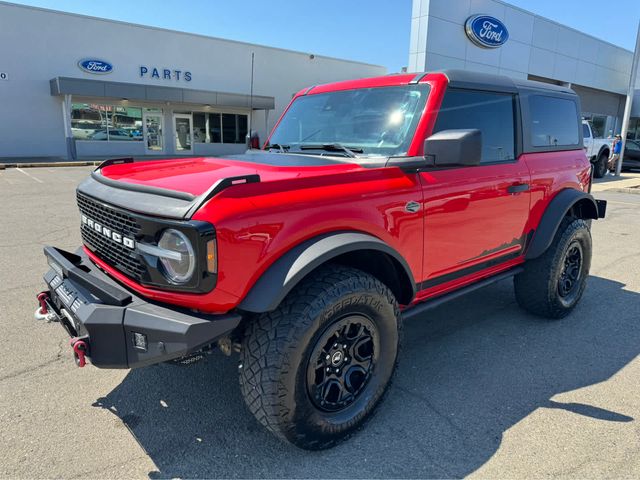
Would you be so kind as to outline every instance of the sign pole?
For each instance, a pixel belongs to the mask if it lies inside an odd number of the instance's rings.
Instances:
[[[252,136],[253,134],[252,130],[253,120],[253,96],[254,74],[254,51],[251,54],[251,67],[250,90],[250,109],[248,123],[248,145],[251,149]]]
[[[631,70],[631,74],[630,79],[625,106],[621,135],[622,139],[622,143],[619,162],[617,162],[615,175],[620,177],[628,130],[635,87],[640,57],[640,20],[639,22],[636,43]]]

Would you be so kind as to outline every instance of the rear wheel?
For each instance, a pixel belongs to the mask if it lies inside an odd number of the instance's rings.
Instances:
[[[600,153],[596,161],[593,166],[594,170],[594,178],[600,178],[604,177],[607,171],[608,163],[608,152],[605,151]]]
[[[248,408],[265,427],[277,436],[301,448],[310,449],[328,448],[349,436],[369,418],[385,392],[395,370],[399,345],[400,314],[396,300],[388,288],[377,279],[359,270],[337,266],[323,268],[300,284],[275,311],[263,314],[248,325],[241,352],[240,384]]]
[[[562,318],[569,314],[579,301],[584,291],[590,267],[592,246],[590,230],[585,220],[566,217],[562,222],[551,245],[543,255],[525,263],[525,270],[514,277],[514,281],[516,297],[520,306],[534,314],[548,318],[557,319]]]

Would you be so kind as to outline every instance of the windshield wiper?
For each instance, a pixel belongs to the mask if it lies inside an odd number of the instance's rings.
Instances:
[[[290,145],[283,145],[276,143],[272,144],[270,144],[265,147],[265,149],[269,150],[274,149],[278,150],[279,153],[285,153],[290,149]]]
[[[355,147],[348,147],[343,145],[339,143],[331,143],[329,144],[303,144],[299,145],[300,150],[309,150],[316,149],[335,152],[337,151],[344,152],[347,157],[353,158],[357,157],[356,153],[363,153],[363,149]]]

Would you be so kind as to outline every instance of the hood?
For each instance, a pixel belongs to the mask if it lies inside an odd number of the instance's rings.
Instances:
[[[108,165],[101,170],[102,175],[114,181],[186,193],[195,196],[201,195],[219,180],[230,177],[258,174],[261,182],[342,173],[363,169],[359,165],[347,162],[348,158],[342,159],[311,155],[300,155],[258,151],[218,158],[208,157],[147,161]]]

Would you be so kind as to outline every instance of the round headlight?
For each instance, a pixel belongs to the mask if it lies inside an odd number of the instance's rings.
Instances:
[[[171,283],[178,284],[183,284],[190,280],[194,272],[196,264],[196,260],[194,251],[190,241],[182,232],[174,229],[169,229],[164,231],[158,243],[158,247],[176,253],[175,255],[159,257],[163,268],[165,276]]]

